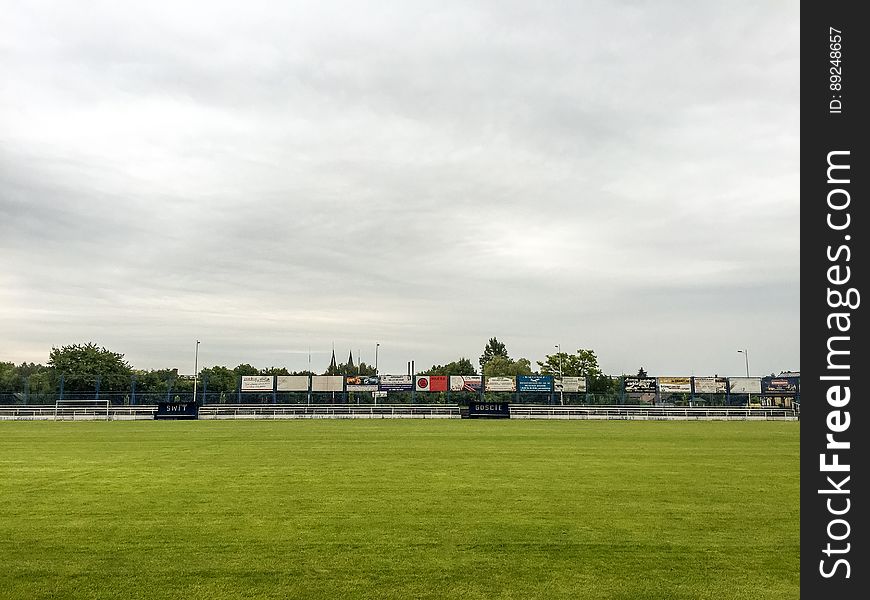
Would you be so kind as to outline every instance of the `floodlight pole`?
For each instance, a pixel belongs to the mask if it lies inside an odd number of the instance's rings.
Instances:
[[[737,352],[739,353],[743,353],[745,358],[746,374],[747,379],[750,375],[748,359],[748,349],[738,349]],[[750,408],[751,400],[751,393],[747,393],[747,410],[751,409]]]
[[[564,388],[564,384],[562,372],[562,365],[561,348],[559,343],[556,346],[559,359],[559,376],[561,385],[560,392],[560,405],[564,405],[563,392]]]
[[[377,377],[378,373],[378,355],[379,343],[376,343],[375,365],[375,367],[376,372],[375,374]]]
[[[196,402],[197,398],[197,392],[198,370],[198,349],[200,342],[199,340],[196,340],[195,351],[195,361],[194,378],[193,401]]]

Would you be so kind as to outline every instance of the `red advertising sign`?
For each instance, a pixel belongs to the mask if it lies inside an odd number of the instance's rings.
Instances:
[[[420,392],[430,391],[434,392],[443,391],[447,391],[448,387],[448,380],[447,376],[424,376],[416,376],[416,391],[422,391]]]

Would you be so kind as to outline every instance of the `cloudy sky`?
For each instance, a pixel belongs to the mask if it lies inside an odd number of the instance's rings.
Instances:
[[[380,372],[404,372],[410,359],[420,368],[466,356],[476,361],[488,337],[497,336],[513,356],[539,360],[556,349],[593,348],[606,372],[743,375],[746,347],[753,376],[799,368],[799,4],[788,2],[451,2],[118,2],[99,2],[5,2],[0,38],[0,360],[46,362],[51,347],[92,341],[125,355],[136,368],[176,367],[192,373],[196,338],[200,340],[199,365],[248,363],[294,369],[325,368],[333,343],[342,361],[350,350],[372,364],[378,342]]]

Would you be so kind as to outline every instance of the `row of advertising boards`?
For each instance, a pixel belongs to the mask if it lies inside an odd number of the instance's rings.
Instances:
[[[536,375],[509,377],[454,376],[400,375],[360,376],[265,376],[242,376],[241,392],[280,392],[343,392],[406,391],[429,392],[480,392],[482,385],[487,392],[549,392],[583,393],[587,390],[585,377],[564,377],[560,379],[547,375]],[[799,393],[799,377],[624,377],[623,390],[628,393],[685,393],[698,394],[755,393],[792,395]]]
[[[703,394],[740,394],[795,395],[799,393],[800,383],[800,377],[772,377],[767,377],[626,377],[623,384],[625,393],[680,393]]]

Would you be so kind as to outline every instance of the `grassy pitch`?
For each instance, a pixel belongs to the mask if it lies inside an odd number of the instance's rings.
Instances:
[[[778,599],[799,598],[799,425],[779,422],[349,421],[191,422],[0,423],[0,596],[7,599],[72,598],[163,599],[283,598],[652,599]]]

